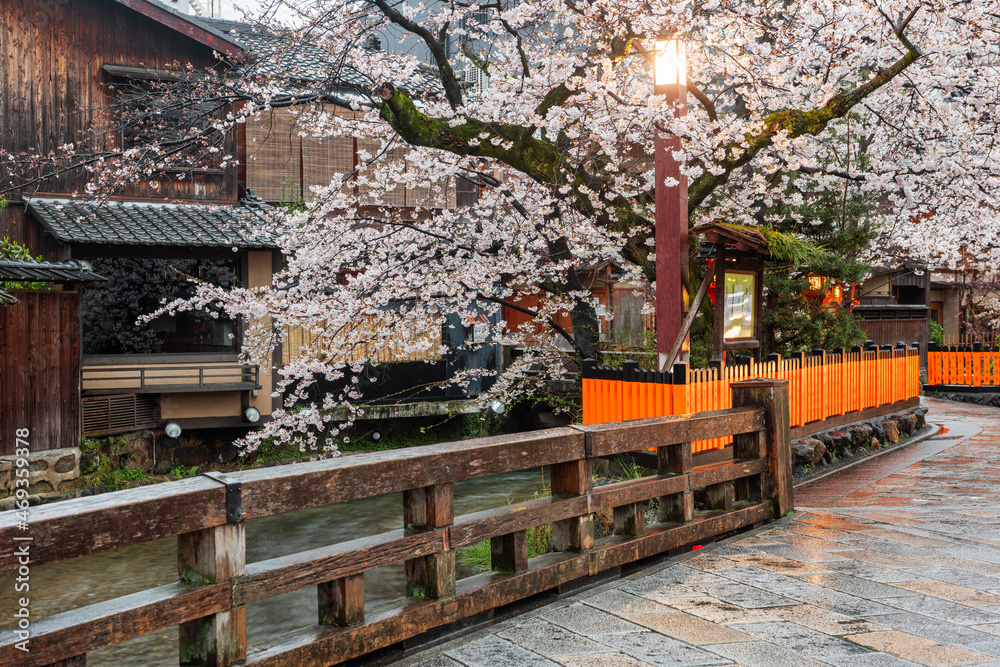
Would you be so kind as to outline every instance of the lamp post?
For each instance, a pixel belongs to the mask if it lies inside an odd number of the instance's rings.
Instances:
[[[687,272],[688,248],[687,178],[680,172],[680,164],[673,156],[673,152],[682,150],[681,138],[675,135],[664,136],[656,129],[655,150],[655,195],[656,321],[658,366],[663,371],[674,341],[681,332],[683,316],[683,275]],[[675,117],[685,116],[687,107],[686,64],[686,50],[683,40],[657,41],[654,62],[654,93],[664,95],[667,104],[673,106]],[[665,187],[666,179],[674,179],[679,183],[673,187]]]

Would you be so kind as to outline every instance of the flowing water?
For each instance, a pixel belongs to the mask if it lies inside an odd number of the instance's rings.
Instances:
[[[176,537],[156,541],[33,568],[30,574],[30,609],[32,620],[177,581]],[[398,493],[249,520],[246,524],[247,563],[250,563],[402,528],[402,493]],[[317,599],[315,587],[311,586],[247,605],[247,632],[249,646],[269,643],[316,623]],[[531,497],[548,485],[547,470],[535,469],[455,483],[455,515],[475,512]],[[178,660],[178,629],[168,628],[88,654],[88,665],[114,667],[128,665],[176,665]],[[371,605],[405,596],[403,566],[399,564],[365,573],[366,604]],[[0,629],[11,628],[16,598],[26,594],[14,592],[14,576],[0,577]],[[459,577],[473,573],[460,567]]]

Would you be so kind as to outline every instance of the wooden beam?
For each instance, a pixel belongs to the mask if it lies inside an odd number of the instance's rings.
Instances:
[[[488,437],[459,442],[342,457],[278,468],[265,468],[235,472],[227,476],[242,483],[243,513],[245,519],[411,489],[580,459],[585,457],[584,434],[574,428],[564,427],[534,432]]]
[[[405,560],[406,592],[408,596],[439,598],[450,596],[455,593],[456,571],[455,550],[446,536],[443,551]],[[416,534],[425,530],[442,528],[452,525],[454,518],[453,484],[449,483],[404,490],[403,499],[404,526],[406,534]]]
[[[243,664],[247,667],[277,667],[293,664],[297,667],[324,667],[329,664],[331,654],[339,660],[347,660],[396,643],[443,625],[555,588],[560,584],[662,553],[670,549],[700,541],[762,521],[771,512],[766,504],[760,503],[739,508],[724,514],[714,514],[690,524],[647,529],[642,536],[616,538],[588,553],[559,553],[538,557],[538,566],[518,574],[486,574],[467,578],[459,584],[455,596],[449,599],[412,601],[395,608],[371,614],[363,625],[353,628],[316,628],[253,653]]]
[[[14,536],[28,534],[33,537],[32,562],[35,566],[193,531],[225,523],[225,487],[203,476],[190,479],[63,501],[33,508],[28,518],[26,531],[19,529],[15,512],[0,512],[0,574],[12,572],[17,568]]]
[[[408,535],[400,530],[357,539],[249,564],[246,568],[246,575],[234,581],[234,602],[245,604],[305,587],[352,576],[376,568],[443,551],[445,542],[445,529]]]
[[[246,51],[233,42],[220,36],[208,31],[184,16],[168,10],[163,6],[143,0],[115,0],[120,4],[130,8],[143,15],[220,53],[230,57],[242,56]]]
[[[19,640],[13,628],[0,632],[0,664],[24,667],[39,667],[80,655],[136,637],[225,610],[230,605],[231,587],[229,582],[204,586],[175,583],[58,614],[33,621],[31,625],[30,652],[26,653],[15,647]]]
[[[566,495],[588,495],[593,488],[592,462],[589,458],[553,465],[550,469],[551,488],[553,496]],[[559,521],[553,523],[552,536],[553,548],[557,551],[586,551],[593,547],[593,514],[588,514]]]
[[[794,508],[792,489],[792,465],[788,381],[768,378],[756,378],[730,384],[733,404],[741,406],[751,406],[762,408],[766,415],[765,443],[768,467],[766,495],[773,501],[774,518],[780,518]]]
[[[574,427],[588,434],[591,441],[591,452],[593,457],[602,457],[636,450],[657,448],[666,445],[716,438],[735,434],[762,430],[764,426],[764,414],[752,407],[691,414],[685,414]]]

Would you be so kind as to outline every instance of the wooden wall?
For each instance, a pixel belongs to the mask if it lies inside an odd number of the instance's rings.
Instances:
[[[920,342],[920,347],[922,364],[926,366],[927,352],[927,344],[929,340],[929,331],[927,319],[909,319],[903,320],[877,319],[861,320],[861,328],[866,331],[870,340],[880,345],[891,345],[895,346],[898,341],[903,341],[908,345],[914,342]]]
[[[0,306],[0,455],[14,455],[16,429],[26,428],[30,430],[29,440],[32,452],[79,445],[81,433],[80,372],[81,339],[80,335],[79,294],[74,291],[21,291],[12,292],[20,300],[20,304]]]
[[[95,121],[116,109],[108,107],[108,78],[101,65],[145,66],[164,69],[179,61],[202,69],[216,64],[212,49],[113,0],[19,0],[0,2],[0,147],[12,152],[35,151],[46,153],[70,142],[81,145]],[[120,195],[155,199],[169,197],[216,201],[235,201],[237,194],[236,169],[200,174],[180,180],[164,174],[159,188],[150,187],[148,180],[129,184]],[[29,188],[27,192],[66,193],[83,190],[84,176],[78,173]],[[117,148],[117,137],[109,137],[110,144]]]

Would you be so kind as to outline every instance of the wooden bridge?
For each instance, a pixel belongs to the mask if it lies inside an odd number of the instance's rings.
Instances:
[[[177,535],[179,579],[176,583],[31,621],[28,653],[19,650],[17,629],[0,632],[0,664],[84,666],[88,652],[160,629],[179,626],[179,662],[183,665],[329,665],[350,659],[559,586],[778,517],[792,509],[788,382],[774,379],[751,379],[731,384],[733,408],[722,411],[561,428],[190,479],[32,508],[26,526],[20,526],[15,511],[0,514],[0,573],[18,572],[18,546],[30,537],[30,567]],[[244,520],[394,492],[403,492],[403,525],[401,530],[246,564]],[[552,497],[454,517],[453,484],[461,480],[538,467],[550,466]],[[268,597],[314,585],[317,590],[317,624],[306,632],[247,653],[246,605]],[[594,459],[645,448],[656,448],[660,474],[593,488]],[[393,607],[365,614],[364,576],[368,570],[405,562],[408,596]],[[492,571],[456,581],[456,548],[491,539]],[[733,435],[733,459],[702,465],[692,451],[691,442]],[[553,552],[528,560],[526,530],[551,524]],[[612,509],[615,535],[594,541],[594,513]],[[659,524],[645,526],[645,500],[659,499]],[[695,511],[692,492],[703,488],[711,510]]]

